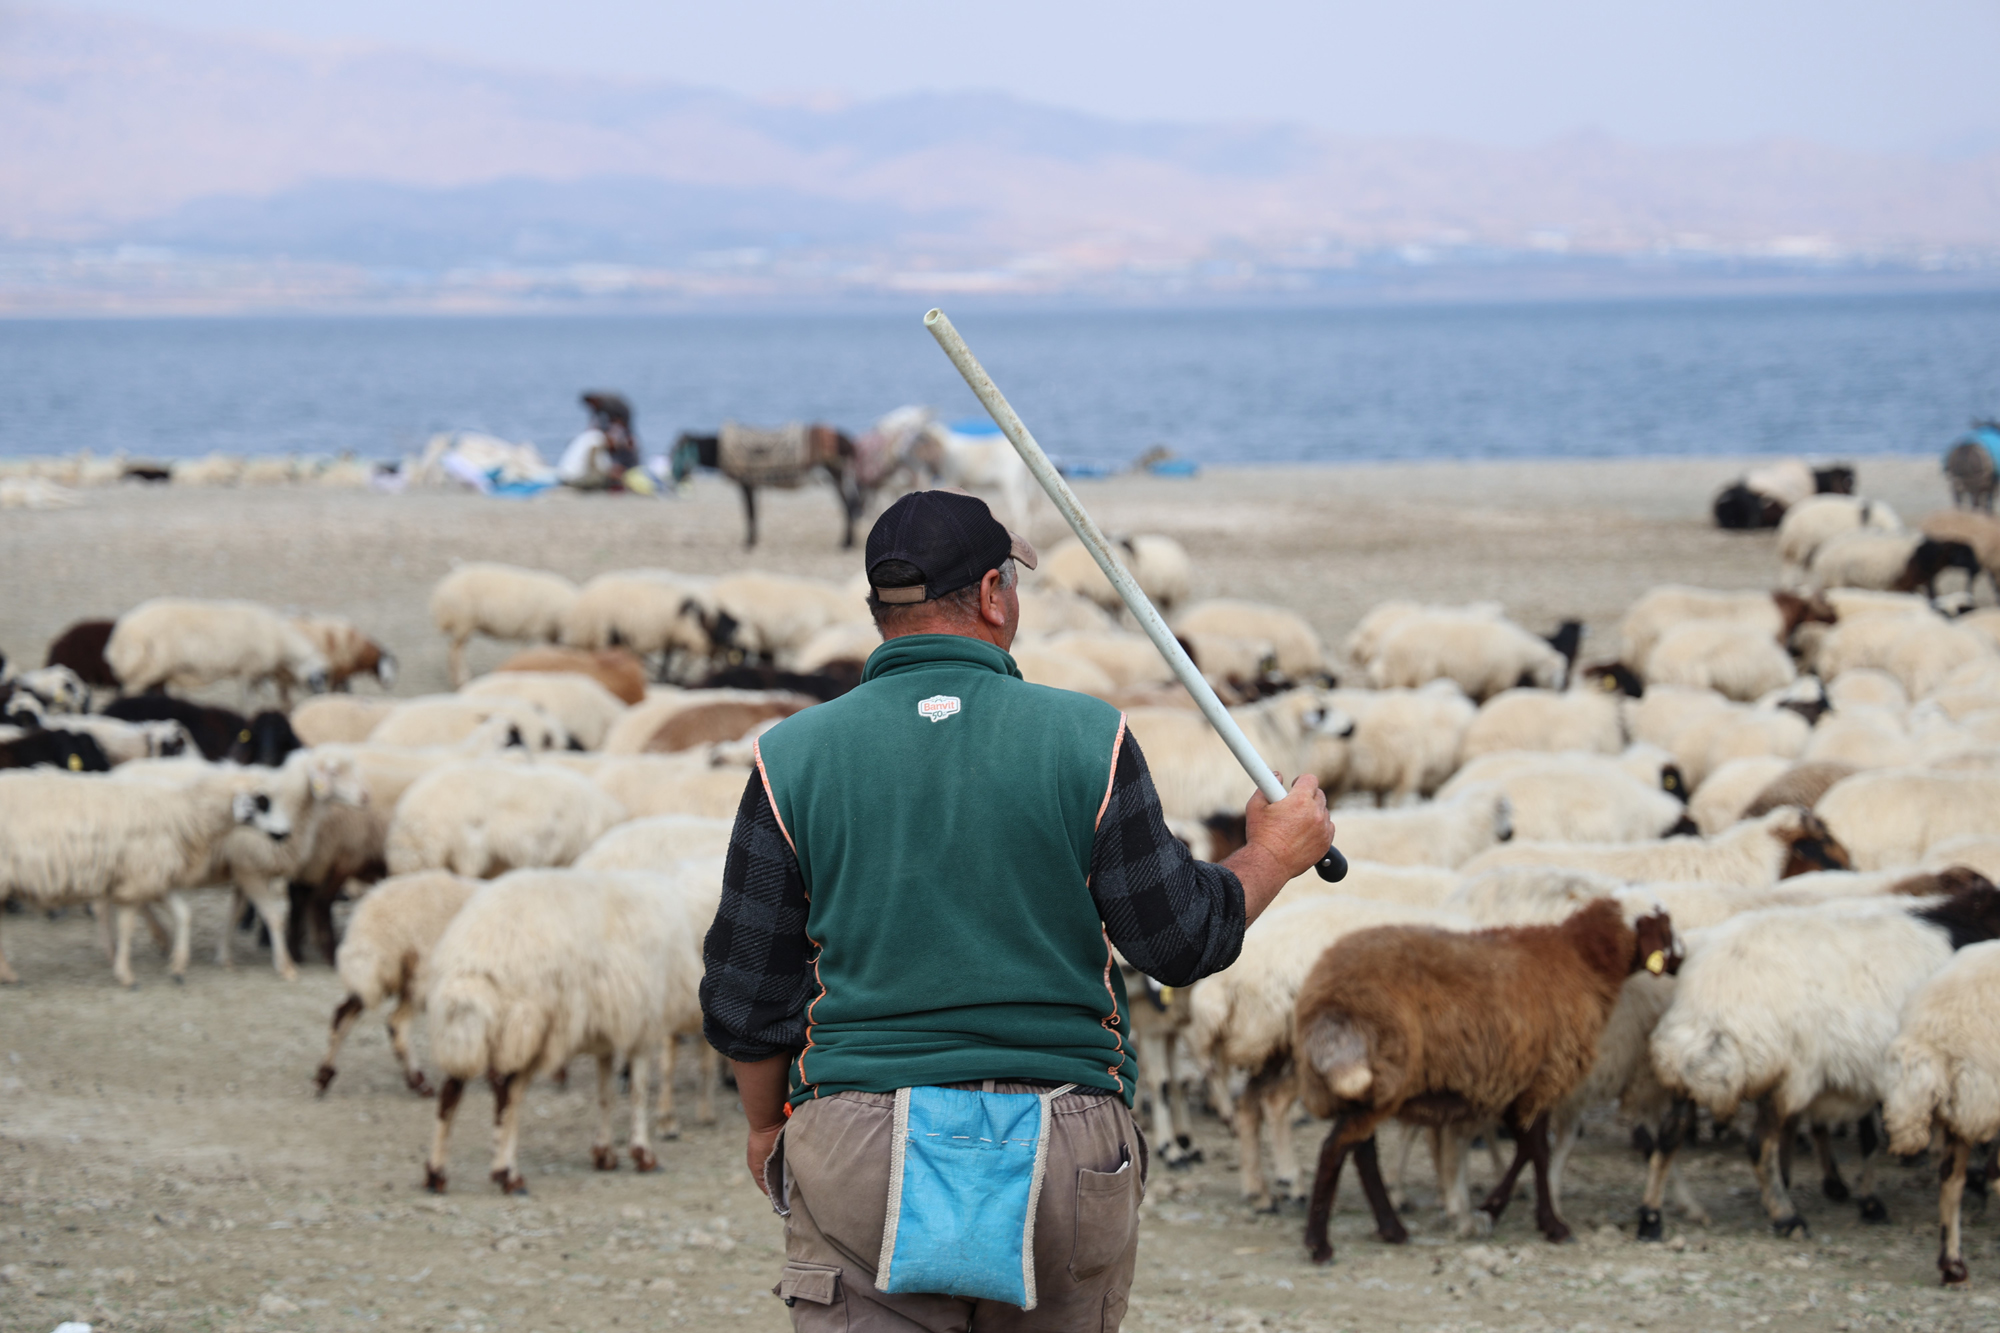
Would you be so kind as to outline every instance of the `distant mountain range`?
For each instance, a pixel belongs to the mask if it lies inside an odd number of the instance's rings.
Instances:
[[[473,302],[610,294],[662,300],[932,289],[999,292],[1302,292],[1445,266],[1545,273],[1776,271],[2000,272],[2000,151],[1951,161],[1779,142],[1651,149],[1587,135],[1520,150],[1426,140],[1356,139],[1296,126],[1132,124],[988,94],[915,95],[837,106],[784,106],[673,84],[482,67],[408,52],[211,35],[75,12],[6,7],[0,22],[0,310],[443,299]]]

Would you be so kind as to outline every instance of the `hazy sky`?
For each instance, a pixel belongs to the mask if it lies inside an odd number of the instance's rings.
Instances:
[[[865,97],[916,90],[1002,89],[1031,99],[1128,118],[1295,120],[1355,134],[1420,134],[1516,145],[1590,128],[1650,143],[1715,142],[1788,134],[1846,146],[1959,153],[2000,149],[2000,0],[1380,0],[1364,5],[1341,0],[1012,0],[1005,4],[942,0],[757,0],[732,4],[607,0],[92,0],[87,8],[137,14],[176,24],[406,45],[493,62],[663,77],[767,96],[825,92]]]

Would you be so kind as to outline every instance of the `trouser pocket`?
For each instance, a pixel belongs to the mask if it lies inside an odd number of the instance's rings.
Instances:
[[[791,1310],[794,1327],[802,1333],[837,1333],[849,1327],[840,1267],[789,1260],[784,1267],[780,1281],[772,1290]]]
[[[1121,1146],[1119,1166],[1112,1172],[1077,1171],[1075,1228],[1070,1269],[1072,1278],[1081,1281],[1098,1275],[1124,1255],[1133,1239],[1139,1193],[1139,1170],[1128,1149]]]

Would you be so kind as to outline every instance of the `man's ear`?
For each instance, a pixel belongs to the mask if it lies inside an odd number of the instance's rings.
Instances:
[[[980,610],[983,619],[997,628],[1006,625],[1006,610],[1002,600],[1001,573],[996,569],[987,572],[982,578],[980,588]]]

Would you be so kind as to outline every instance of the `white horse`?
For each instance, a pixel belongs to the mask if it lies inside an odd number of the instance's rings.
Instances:
[[[905,458],[937,484],[971,491],[982,489],[998,490],[1006,505],[1009,526],[1018,531],[1026,528],[1036,484],[1026,465],[1001,433],[974,435],[958,433],[924,408],[906,407],[886,415],[876,428],[887,435],[906,435]]]

